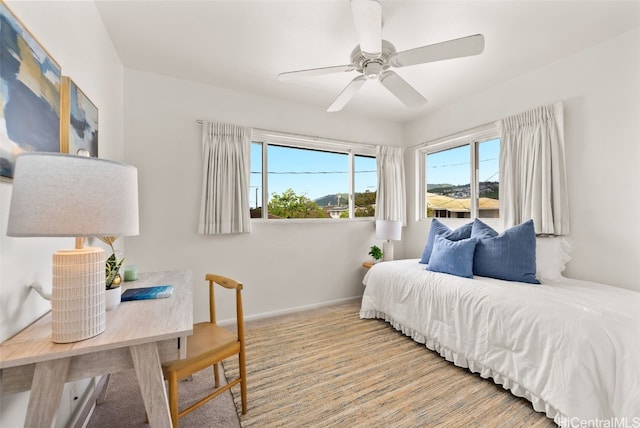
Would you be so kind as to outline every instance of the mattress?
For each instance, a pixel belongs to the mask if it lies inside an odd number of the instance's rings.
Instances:
[[[416,260],[395,261],[376,264],[368,271],[363,281],[366,286],[362,301],[360,318],[382,318],[400,331],[458,366],[492,379],[515,395],[528,399],[536,411],[543,412],[559,426],[619,426],[627,426],[640,426],[640,293],[622,288],[568,278],[542,285],[505,281],[477,276],[471,279],[428,271]]]

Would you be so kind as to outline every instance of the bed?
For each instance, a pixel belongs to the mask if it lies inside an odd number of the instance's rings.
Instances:
[[[416,259],[380,263],[373,266],[364,277],[365,290],[359,317],[383,319],[395,328],[455,364],[503,386],[514,395],[528,399],[536,411],[543,412],[559,426],[640,426],[640,292],[559,276],[533,284],[476,276],[468,278],[430,271]]]

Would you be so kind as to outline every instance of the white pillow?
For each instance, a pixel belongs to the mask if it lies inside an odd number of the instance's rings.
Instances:
[[[536,237],[536,277],[542,284],[563,280],[562,272],[565,270],[565,264],[572,259],[569,253],[571,250],[570,244],[562,237]]]

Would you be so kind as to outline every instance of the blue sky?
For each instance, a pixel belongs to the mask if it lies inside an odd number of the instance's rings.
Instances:
[[[348,155],[276,146],[270,145],[268,149],[268,186],[269,196],[273,193],[281,193],[291,187],[298,194],[304,194],[311,199],[319,198],[329,194],[342,193],[347,193],[349,184],[348,165]],[[376,191],[376,162],[375,158],[355,156],[355,192]],[[261,149],[259,144],[252,144],[251,163],[251,184],[250,203],[252,207],[256,206],[256,189],[258,189],[258,202],[257,206],[261,206],[260,198],[261,188]]]
[[[452,149],[430,154],[427,157],[427,179],[428,183],[437,184],[468,184],[470,181],[470,148],[468,145]],[[481,143],[479,149],[479,158],[480,162],[479,171],[479,179],[481,182],[486,181],[499,181],[498,173],[499,169],[499,138]]]

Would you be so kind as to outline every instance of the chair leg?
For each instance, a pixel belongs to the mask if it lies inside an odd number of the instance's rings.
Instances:
[[[219,368],[218,363],[214,363],[213,365],[214,377],[214,387],[217,388],[220,386],[219,375]]]
[[[176,373],[169,373],[168,386],[168,398],[172,423],[174,428],[178,428],[179,425],[178,420],[178,382]]]
[[[242,414],[246,414],[247,410],[247,390],[246,375],[245,356],[244,349],[242,349],[239,354],[239,371],[241,379],[240,385],[241,389]]]

